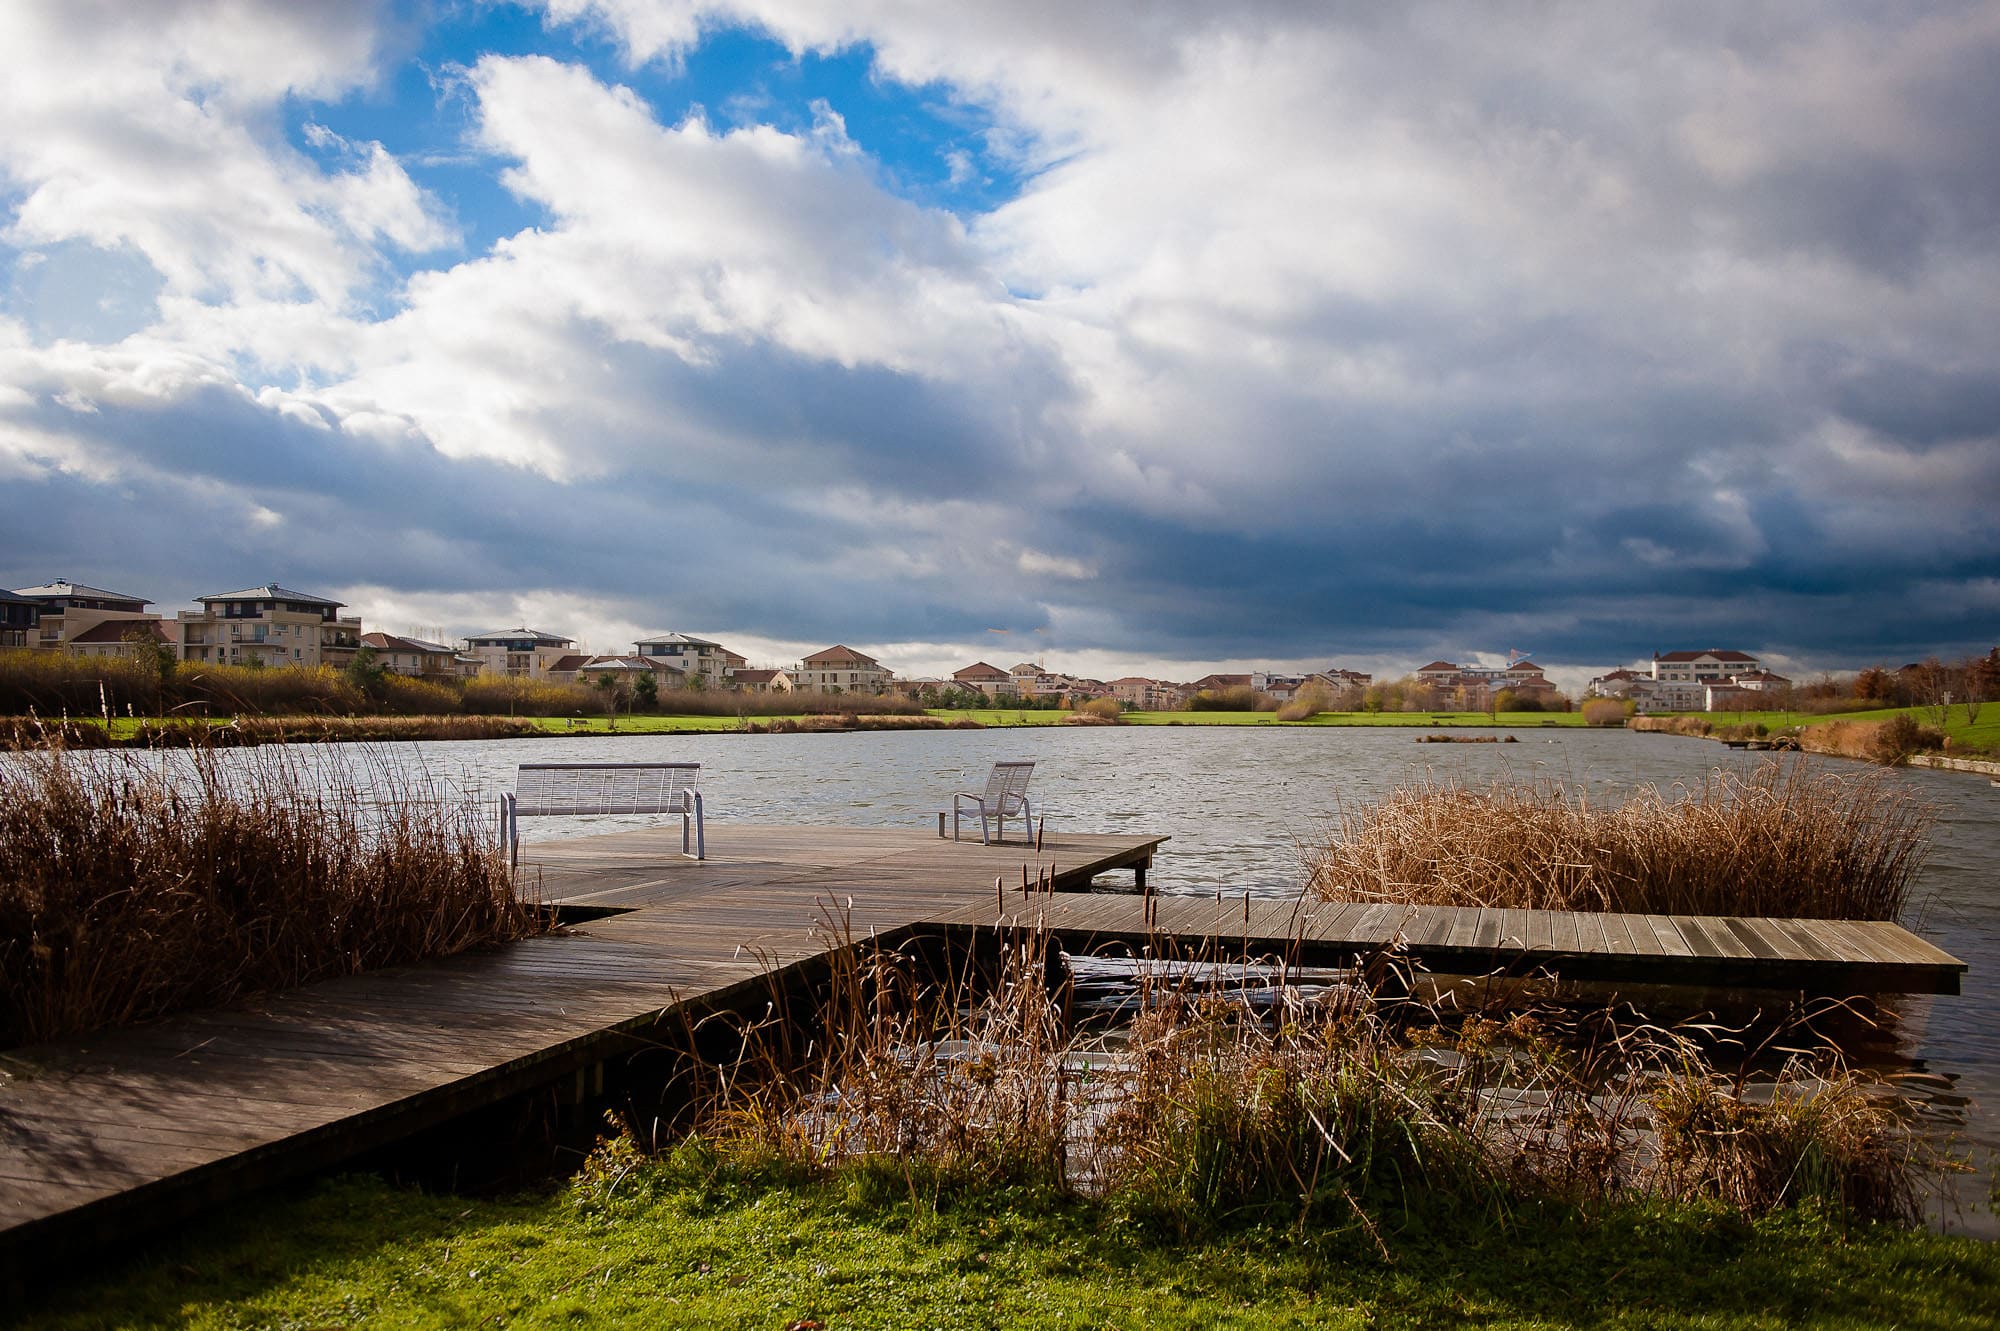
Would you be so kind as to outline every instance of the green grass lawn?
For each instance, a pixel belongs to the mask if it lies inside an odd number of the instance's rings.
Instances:
[[[1290,726],[1497,727],[1515,728],[1576,727],[1584,725],[1581,713],[1502,712],[1495,716],[1484,712],[1324,713],[1300,722],[1280,722],[1272,712],[1127,712],[1124,723],[1145,726]],[[556,733],[639,734],[736,731],[744,724],[737,716],[620,715],[616,717],[524,718],[540,729]],[[1841,720],[1881,721],[1905,712],[1928,726],[1936,721],[1926,708],[1894,708],[1828,715],[1783,711],[1701,714],[1717,726],[1760,725],[1772,731]],[[1975,722],[1962,704],[1951,708],[1944,728],[1955,752],[1992,755],[2000,752],[2000,702],[1982,707]],[[1070,714],[1059,710],[987,709],[929,709],[928,715],[948,720],[970,720],[987,727],[1062,726]],[[114,739],[129,739],[142,724],[158,724],[157,720],[114,717],[107,723]],[[232,717],[206,718],[213,725],[228,725]],[[80,723],[103,725],[101,718],[78,717]],[[779,717],[753,717],[766,724]],[[180,715],[177,722],[204,719]]]
[[[999,1192],[942,1201],[865,1180],[800,1186],[702,1181],[643,1164],[596,1202],[581,1190],[495,1200],[419,1194],[359,1176],[242,1206],[132,1255],[95,1264],[0,1317],[39,1327],[785,1326],[809,1318],[827,1327],[1198,1328],[1522,1327],[1992,1327],[2000,1299],[2000,1249],[1974,1241],[1786,1215],[1753,1223],[1710,1209],[1646,1207],[1587,1222],[1566,1211],[1517,1210],[1506,1224],[1440,1213],[1382,1229],[1381,1247],[1355,1223],[1330,1231],[1273,1225],[1182,1239],[1085,1203]]]
[[[1909,715],[1925,726],[1938,727],[1934,709],[1913,708],[1888,708],[1828,715],[1795,711],[1762,711],[1700,714],[1717,726],[1736,725],[1763,725],[1769,732],[1837,721],[1880,722],[1901,715]],[[1942,730],[1951,739],[1953,751],[1976,751],[1988,754],[2000,752],[2000,703],[1981,705],[1976,722],[1967,707],[1960,705],[1949,707]]]

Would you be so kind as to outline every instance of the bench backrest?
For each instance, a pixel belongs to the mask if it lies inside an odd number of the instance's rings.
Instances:
[[[1025,800],[1034,765],[1034,761],[995,762],[981,803],[988,809],[1006,809]]]
[[[700,763],[579,764],[522,764],[517,771],[514,812],[518,815],[680,813],[686,811],[699,781]]]

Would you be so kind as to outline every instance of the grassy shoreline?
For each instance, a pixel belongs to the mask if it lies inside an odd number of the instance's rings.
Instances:
[[[445,717],[118,717],[80,716],[57,722],[21,717],[0,720],[0,748],[43,748],[49,735],[64,733],[83,746],[156,747],[183,744],[207,729],[225,743],[450,741],[464,739],[627,736],[662,734],[838,732],[860,729],[1037,728],[1068,726],[1074,713],[1052,709],[933,709],[908,715],[780,714],[766,716],[629,714],[568,717],[449,716]],[[1582,713],[1499,712],[1325,713],[1301,720],[1280,722],[1271,712],[1125,712],[1119,724],[1141,727],[1392,728],[1414,730],[1514,730],[1586,727]],[[1928,708],[1889,709],[1823,715],[1793,711],[1694,714],[1720,730],[1761,727],[1771,734],[1844,722],[1879,723],[1904,715],[1934,725]],[[1954,707],[1942,728],[1953,755],[1975,757],[2000,755],[2000,704],[1971,721],[1962,706]]]

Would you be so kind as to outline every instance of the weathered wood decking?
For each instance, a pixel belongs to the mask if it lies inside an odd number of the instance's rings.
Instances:
[[[577,911],[616,911],[564,933],[485,953],[321,983],[225,1011],[195,1014],[0,1056],[0,1278],[50,1252],[117,1238],[357,1155],[521,1092],[568,1083],[638,1048],[685,1004],[724,1004],[762,990],[767,974],[827,954],[831,915],[857,938],[1047,925],[1066,946],[1240,950],[1316,962],[1364,956],[1400,940],[1414,959],[1436,970],[1478,973],[1545,966],[1567,977],[1872,991],[1955,992],[1961,963],[1893,925],[1341,906],[1295,901],[1022,893],[1021,882],[1050,872],[1058,888],[1085,886],[1095,874],[1124,867],[1142,876],[1162,838],[1065,834],[1034,847],[946,842],[924,833],[845,828],[757,828],[715,824],[706,862],[680,858],[677,831],[634,831],[523,847],[545,898]]]
[[[707,862],[680,858],[678,828],[524,846],[529,884],[539,876],[546,898],[634,910],[499,950],[324,982],[224,1011],[196,1013],[0,1056],[0,1286],[40,1257],[161,1225],[274,1182],[330,1166],[514,1094],[561,1083],[646,1045],[646,1036],[683,1004],[728,1002],[740,987],[761,994],[767,972],[825,954],[831,942],[817,927],[837,913],[858,936],[888,934],[993,897],[996,876],[1012,884],[1051,868],[1070,884],[1109,868],[1144,868],[1162,838],[1059,836],[1033,847],[944,842],[926,834],[834,828],[753,828],[715,824]]]
[[[1339,964],[1393,948],[1396,955],[1433,973],[1471,976],[1552,974],[1568,981],[1692,985],[1706,988],[1804,990],[1828,994],[1957,993],[1965,964],[1896,924],[1886,922],[1704,917],[1335,903],[1306,899],[1158,897],[1149,902],[1116,895],[1045,898],[1034,907],[1034,922],[1073,952],[1096,951],[1115,946],[1136,954],[1164,943],[1209,940],[1209,947],[1251,957],[1282,955],[1303,965]],[[971,924],[990,920],[991,907],[970,907],[949,922]]]

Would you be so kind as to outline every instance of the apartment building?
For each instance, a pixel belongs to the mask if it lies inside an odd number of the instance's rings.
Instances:
[[[707,687],[726,687],[737,670],[747,665],[747,659],[716,642],[682,633],[665,633],[635,641],[635,653],[653,662],[671,667],[690,682],[699,676]]]
[[[0,649],[24,649],[38,645],[40,603],[34,599],[0,590]]]
[[[882,693],[894,674],[873,658],[839,644],[808,656],[791,673],[797,689],[831,692]]]
[[[573,639],[523,626],[513,628],[472,635],[465,640],[464,650],[466,655],[478,660],[480,673],[514,678],[547,679],[553,665],[565,657],[576,653]]]
[[[341,616],[344,603],[270,583],[242,590],[195,598],[201,609],[180,612],[169,628],[177,655],[182,661],[343,668],[354,660],[362,634],[360,618]]]
[[[1678,651],[1654,655],[1651,665],[1651,677],[1656,680],[1672,682],[1718,683],[1731,677],[1763,672],[1763,665],[1754,656],[1735,650],[1710,649],[1703,651]]]
[[[12,595],[35,604],[33,634],[23,645],[68,650],[81,638],[91,634],[88,655],[129,655],[132,651],[126,635],[153,631],[146,626],[160,622],[161,616],[145,609],[151,603],[142,598],[58,578],[38,587],[15,589]],[[126,644],[115,651],[105,646],[106,639],[115,644]],[[116,626],[110,629],[99,628],[108,623]]]

